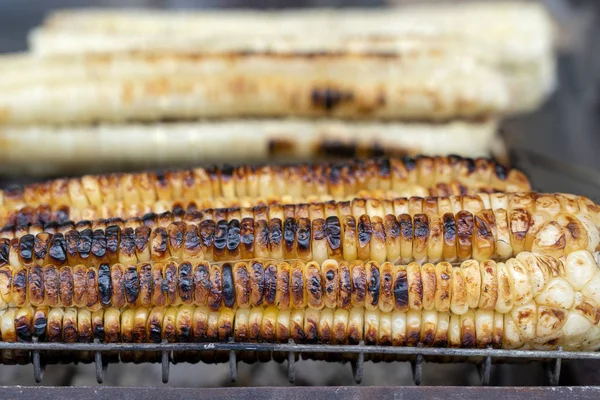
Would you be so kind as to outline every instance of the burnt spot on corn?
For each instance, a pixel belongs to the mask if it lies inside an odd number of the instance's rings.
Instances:
[[[259,306],[263,303],[265,283],[265,273],[263,264],[255,261],[256,262],[252,262],[250,279],[251,297],[251,304],[255,306]]]
[[[9,260],[10,245],[10,241],[7,239],[2,238],[1,240],[0,238],[0,267],[5,265],[8,264]]]
[[[131,265],[127,267],[124,276],[124,282],[125,296],[127,303],[133,306],[135,305],[138,299],[139,291],[139,281],[137,269],[135,265]]]
[[[293,154],[296,147],[296,143],[292,140],[285,138],[281,138],[273,137],[268,139],[268,155],[284,155]]]
[[[60,281],[59,290],[60,299],[62,305],[66,307],[70,307],[73,303],[73,296],[74,284],[73,279],[72,272],[70,267],[66,266],[61,268],[59,274],[59,283]]]
[[[298,224],[297,237],[298,249],[299,251],[306,252],[310,250],[311,228],[311,221],[307,218],[298,218]]]
[[[79,247],[80,235],[79,231],[74,229],[67,232],[65,236],[66,246],[66,251],[69,258],[73,261],[78,255],[78,251]]]
[[[396,309],[402,311],[406,311],[408,308],[408,291],[409,287],[408,283],[407,274],[405,270],[399,270],[396,274],[394,285],[394,290],[393,288]]]
[[[217,222],[215,231],[214,242],[214,252],[215,256],[220,256],[224,255],[224,250],[227,245],[228,233],[228,224],[226,220],[221,220]]]
[[[121,236],[121,240],[119,250],[121,255],[129,257],[133,257],[135,253],[135,239],[136,237],[134,229],[130,227],[127,227],[122,230]]]
[[[136,252],[142,252],[146,250],[149,244],[151,232],[152,232],[151,228],[146,226],[140,226],[135,229],[135,248]]]
[[[166,286],[166,293],[169,304],[175,304],[177,301],[178,284],[177,275],[177,267],[174,262],[170,262],[165,266],[164,273],[163,285]]]
[[[19,239],[19,255],[24,263],[31,263],[33,258],[34,244],[35,239],[34,235],[30,234],[26,234]]]
[[[220,309],[223,298],[223,285],[221,271],[219,267],[214,265],[210,267],[210,290],[208,298],[208,304],[209,308],[216,311]]]
[[[95,268],[89,268],[87,271],[87,275],[86,279],[87,281],[86,285],[87,293],[87,299],[86,306],[90,308],[96,306],[99,302],[99,298],[97,276]]]
[[[32,336],[36,338],[42,338],[45,336],[47,327],[48,327],[48,322],[47,317],[45,312],[39,310],[34,314],[33,327]]]
[[[251,218],[245,217],[247,218],[243,218],[240,224],[240,240],[244,247],[245,251],[252,253],[254,250],[254,220]]]
[[[430,231],[429,220],[426,214],[416,214],[414,217],[414,238],[422,241],[426,241],[429,237]]]
[[[111,302],[112,294],[112,284],[110,270],[110,266],[105,263],[101,263],[98,269],[98,286],[100,298],[101,305],[105,307],[110,306]]]
[[[35,265],[29,268],[28,281],[27,283],[28,287],[28,297],[32,304],[37,305],[42,304],[44,300],[44,284],[42,274],[42,267]]]
[[[178,270],[178,278],[177,280],[179,285],[178,289],[178,293],[181,300],[184,304],[188,304],[193,301],[193,288],[192,267],[189,262],[185,262],[180,264]]]
[[[274,264],[270,264],[265,268],[264,273],[264,295],[265,301],[267,305],[272,305],[275,303],[277,288],[277,266]]]
[[[338,269],[339,279],[339,304],[340,308],[347,309],[351,306],[351,296],[353,287],[351,273],[349,265],[345,263],[341,263]]]
[[[188,225],[185,232],[185,238],[184,247],[186,251],[189,255],[195,256],[200,253],[202,249],[201,238],[197,229],[196,226]]]
[[[240,222],[236,219],[229,221],[227,232],[227,242],[226,246],[229,251],[233,253],[233,252],[237,251],[241,241],[240,228]]]
[[[372,234],[372,228],[371,221],[368,215],[361,215],[359,219],[358,226],[358,234],[359,246],[362,248],[366,247],[370,243]]]
[[[152,303],[153,283],[152,280],[152,265],[148,263],[144,263],[139,266],[138,270],[139,286],[139,304],[143,306],[150,306]]]
[[[413,171],[416,167],[416,161],[414,158],[407,156],[405,156],[401,158],[403,164],[405,168],[408,172]]]
[[[387,214],[384,219],[384,224],[386,237],[391,239],[395,239],[400,236],[401,230],[400,224],[396,218],[391,214]]]
[[[490,226],[488,222],[484,219],[476,215],[474,221],[475,227],[475,231],[478,237],[482,239],[490,241],[494,239],[492,231]]]
[[[251,290],[249,286],[249,278],[247,269],[247,265],[245,263],[241,263],[235,265],[235,275],[233,279],[236,291],[236,295],[238,302],[239,306],[248,306],[250,302],[250,296]]]
[[[106,237],[103,230],[97,229],[93,231],[91,251],[94,256],[100,259],[105,256],[107,244]]]
[[[157,214],[153,212],[149,212],[149,213],[144,214],[141,218],[143,225],[150,227],[152,227],[156,225]]]
[[[366,297],[367,283],[367,277],[365,269],[363,265],[358,264],[352,267],[352,295],[355,302],[360,302],[364,301]]]
[[[473,214],[467,211],[462,210],[456,215],[457,235],[459,240],[459,244],[465,246],[470,246],[473,233],[474,223]]]
[[[177,249],[181,248],[184,244],[185,234],[186,228],[186,224],[181,222],[174,222],[168,225],[167,230],[169,241],[169,246],[173,249]]]
[[[368,290],[370,297],[371,305],[375,306],[379,303],[380,289],[380,272],[378,267],[373,263],[367,263],[368,286]]]
[[[31,340],[32,332],[32,328],[31,324],[32,322],[27,315],[21,315],[15,319],[15,328],[18,340],[24,342],[28,342]]]
[[[321,88],[316,86],[311,93],[311,100],[313,105],[318,108],[321,108],[327,111],[331,111],[335,108],[344,103],[351,102],[354,100],[354,94],[350,91],[327,87]]]
[[[443,217],[444,239],[446,243],[454,242],[456,235],[456,222],[452,213],[445,213]]]
[[[408,214],[401,214],[399,217],[399,223],[400,227],[401,237],[404,241],[412,241],[413,237],[413,222],[411,216]]]
[[[283,238],[282,227],[282,221],[278,218],[271,218],[268,223],[268,230],[269,238],[268,238],[271,249],[274,250],[281,247],[281,243]]]
[[[92,242],[93,232],[91,228],[88,228],[80,231],[80,237],[78,249],[78,253],[80,258],[85,261],[89,258],[92,246]]]
[[[56,233],[53,237],[49,247],[48,254],[54,263],[58,266],[63,265],[67,258],[65,239],[63,233]]]
[[[112,255],[116,255],[118,251],[119,247],[120,235],[120,227],[116,225],[110,225],[105,229],[106,246],[107,252]]]
[[[358,152],[358,143],[351,141],[344,141],[332,139],[322,139],[317,144],[313,151],[317,155],[323,157],[351,158],[357,156]]]
[[[27,299],[28,283],[27,268],[22,268],[16,272],[12,278],[12,285],[13,299],[14,303],[18,306],[24,305]]]
[[[49,245],[51,241],[53,235],[49,233],[45,232],[41,232],[35,236],[34,245],[34,259],[43,261],[46,256]]]
[[[53,265],[47,265],[43,267],[43,277],[45,294],[46,304],[50,306],[58,306],[60,288],[59,275],[57,267]]]
[[[293,250],[297,232],[298,228],[298,224],[297,224],[295,219],[291,217],[285,219],[283,230],[285,247],[286,251],[290,252]]]
[[[495,173],[497,178],[504,181],[505,180],[508,178],[508,172],[506,167],[498,163],[495,163],[495,169],[494,167]]]
[[[161,227],[157,227],[152,231],[151,235],[152,239],[151,244],[151,250],[153,256],[160,258],[158,259],[168,256],[168,234],[165,228]]]
[[[193,278],[193,282],[195,290],[194,295],[194,300],[196,304],[206,304],[208,296],[211,287],[209,271],[208,265],[204,263],[200,263],[195,267]]]
[[[327,242],[330,249],[336,254],[341,253],[338,251],[341,247],[341,227],[339,218],[336,216],[327,217],[325,226],[326,236]]]
[[[235,305],[235,299],[236,301],[235,292],[235,288],[231,264],[227,263],[222,266],[222,277],[223,297],[223,301],[225,306],[231,308]]]

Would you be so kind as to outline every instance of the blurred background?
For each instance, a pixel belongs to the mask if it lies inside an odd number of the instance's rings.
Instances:
[[[542,1],[558,24],[557,88],[541,108],[532,113],[509,118],[502,122],[502,134],[505,141],[510,163],[526,171],[537,190],[569,192],[585,195],[600,202],[600,68],[600,0],[546,0]],[[72,0],[47,0],[41,1],[1,0],[0,5],[0,53],[21,52],[27,50],[27,36],[31,29],[40,25],[48,13],[61,8],[88,7],[121,7],[179,9],[200,8],[256,8],[378,6],[407,3],[401,0],[391,3],[381,0],[210,0],[202,1],[180,0],[113,0],[82,1]],[[228,365],[215,366],[201,365],[176,365],[172,367],[170,386],[219,386],[232,384],[228,381]],[[352,384],[350,365],[327,365],[321,362],[304,361],[298,369],[297,384],[324,385]],[[117,365],[109,367],[106,383],[120,385],[157,385],[160,380],[160,365]],[[476,384],[478,379],[475,367],[471,365],[437,365],[427,364],[423,384]],[[269,364],[240,365],[240,379],[236,385],[287,385],[285,365]],[[508,385],[526,385],[539,383],[545,377],[541,365],[512,367],[494,366],[492,383]],[[79,366],[49,366],[45,379],[45,384],[95,385],[93,365]],[[411,384],[410,364],[366,366],[364,384],[378,385]],[[31,366],[0,366],[0,384],[32,384]],[[576,377],[585,383],[600,383],[590,370],[597,370],[597,364],[572,365],[564,379]],[[12,177],[0,177],[4,186],[32,179],[26,176]]]

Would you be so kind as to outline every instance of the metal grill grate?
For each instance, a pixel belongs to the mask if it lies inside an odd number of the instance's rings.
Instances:
[[[41,383],[45,366],[40,353],[48,351],[57,352],[93,352],[97,382],[102,384],[109,363],[103,355],[107,352],[157,352],[161,354],[162,374],[162,383],[167,383],[169,379],[170,364],[174,361],[173,352],[195,352],[218,351],[229,352],[230,379],[235,382],[237,378],[237,358],[239,353],[246,351],[287,353],[288,371],[288,378],[291,383],[295,383],[296,356],[308,353],[351,354],[356,356],[350,361],[354,378],[357,384],[362,381],[366,354],[371,355],[406,357],[412,365],[414,384],[421,385],[423,363],[430,360],[435,361],[441,358],[459,359],[477,364],[482,385],[489,385],[491,368],[492,364],[499,361],[508,362],[538,361],[544,363],[549,385],[557,385],[560,377],[562,360],[600,360],[600,352],[577,352],[557,350],[553,351],[529,350],[477,349],[406,347],[365,346],[362,342],[358,345],[342,345],[296,344],[292,341],[286,344],[264,343],[237,343],[232,341],[225,343],[114,343],[110,344],[97,342],[91,343],[44,343],[38,342],[0,343],[0,351],[24,351],[30,353],[29,362],[33,364],[34,380]]]

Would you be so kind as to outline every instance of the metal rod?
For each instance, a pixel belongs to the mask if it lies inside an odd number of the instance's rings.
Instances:
[[[295,383],[295,352],[294,352],[290,350],[288,353],[288,381],[293,384]],[[290,338],[289,343],[290,346],[294,346],[294,341]]]
[[[359,352],[357,356],[357,359],[351,362],[352,371],[353,373],[354,379],[357,384],[359,384],[362,382],[364,371],[364,354],[363,352]],[[360,340],[360,346],[364,346],[364,342]]]
[[[547,351],[539,350],[470,349],[447,348],[397,347],[358,345],[323,345],[286,343],[281,344],[267,343],[130,343],[47,343],[18,342],[12,343],[0,342],[0,350],[51,351],[88,351],[92,352],[101,351],[155,351],[160,352],[183,351],[200,351],[215,350],[287,352],[304,353],[312,352],[333,353],[412,355],[456,357],[480,357],[542,359],[554,359],[559,358],[563,360],[576,359],[600,359],[600,352]]]
[[[232,382],[236,382],[238,377],[237,364],[237,360],[235,351],[231,350],[229,352],[229,360],[230,374],[231,380]]]
[[[162,370],[162,382],[166,384],[167,382],[168,384],[170,369],[169,351],[164,346],[162,352],[161,356]],[[167,341],[163,341],[163,345],[168,345]]]

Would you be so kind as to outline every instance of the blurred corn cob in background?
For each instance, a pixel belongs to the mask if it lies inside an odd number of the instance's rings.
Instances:
[[[195,164],[208,161],[298,159],[335,154],[361,156],[363,151],[391,154],[459,154],[467,156],[489,155],[496,141],[497,121],[503,115],[535,109],[554,88],[554,65],[550,20],[541,6],[517,2],[497,5],[439,6],[376,10],[325,10],[270,12],[224,12],[178,13],[130,11],[67,11],[51,16],[31,37],[33,54],[5,56],[0,59],[0,139],[8,156],[0,172],[10,174],[54,175]]]

